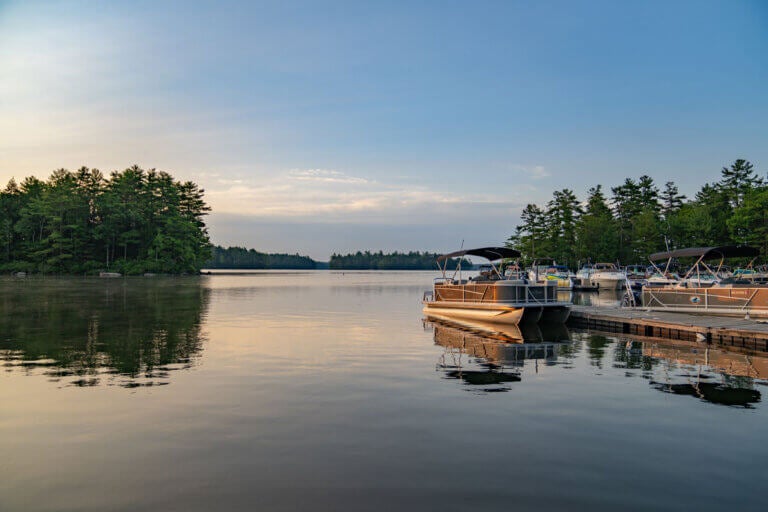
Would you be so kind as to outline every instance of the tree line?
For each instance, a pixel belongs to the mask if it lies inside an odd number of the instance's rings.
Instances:
[[[210,269],[315,269],[318,265],[316,261],[307,256],[284,254],[271,254],[259,252],[254,249],[247,249],[243,247],[227,247],[215,246],[212,250],[212,258],[203,267]]]
[[[211,245],[203,218],[210,210],[203,199],[203,190],[191,181],[179,182],[166,172],[134,166],[122,171],[114,171],[107,178],[100,170],[83,167],[73,172],[63,169],[55,170],[46,182],[29,176],[19,184],[12,178],[0,195],[0,271],[20,271],[65,274],[86,274],[104,271],[137,274],[148,272],[167,273],[196,273],[211,256]]]
[[[520,250],[526,263],[537,257],[553,257],[559,262],[574,267],[586,261],[618,261],[629,264],[647,262],[648,255],[654,252],[682,247],[746,244],[760,247],[763,257],[768,256],[768,184],[756,171],[750,162],[739,158],[730,167],[722,167],[720,181],[705,184],[691,200],[681,194],[673,181],[667,181],[661,189],[647,174],[636,179],[628,178],[620,185],[611,188],[610,199],[600,185],[590,188],[586,200],[582,203],[570,188],[555,191],[551,200],[545,205],[527,204],[521,215],[521,220],[506,245]]]
[[[357,252],[344,255],[333,253],[328,266],[332,269],[355,270],[433,270],[437,268],[436,259],[440,254],[436,253],[412,251],[407,253],[396,252],[390,253],[364,251],[366,252],[357,251]],[[451,259],[448,264],[448,268],[455,268],[460,261],[456,259]],[[462,264],[468,269],[472,266],[471,262],[464,260]]]

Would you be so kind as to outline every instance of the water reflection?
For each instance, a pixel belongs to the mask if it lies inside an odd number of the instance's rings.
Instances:
[[[750,408],[761,400],[761,393],[754,387],[768,380],[768,354],[732,352],[697,343],[674,341],[643,341],[592,334],[587,334],[584,339],[592,365],[602,369],[611,354],[613,368],[624,369],[627,377],[639,376],[647,380],[652,389],[665,393],[694,397],[713,404]]]
[[[450,379],[458,379],[482,392],[505,392],[511,389],[506,383],[518,382],[522,380],[522,371],[527,360],[535,362],[537,370],[539,362],[545,365],[555,365],[560,357],[570,358],[573,354],[569,343],[570,335],[565,325],[559,324],[544,326],[533,324],[521,324],[517,326],[504,326],[474,322],[451,323],[429,318],[425,323],[425,327],[432,330],[435,344],[446,348],[437,365],[437,369],[443,372],[444,377]],[[558,341],[544,342],[545,339]]]
[[[761,401],[761,393],[754,386],[768,381],[768,354],[742,354],[686,342],[641,341],[592,333],[575,333],[575,343],[567,342],[572,337],[564,325],[537,325],[503,326],[473,322],[446,322],[442,320],[426,319],[424,327],[432,331],[435,344],[444,348],[436,366],[445,378],[461,380],[471,391],[488,392],[503,392],[511,390],[511,383],[521,382],[523,372],[527,365],[537,373],[541,367],[558,366],[563,369],[572,367],[574,359],[583,347],[590,366],[597,369],[598,376],[612,369],[624,370],[625,377],[640,377],[647,380],[651,389],[665,393],[694,397],[713,404],[750,408]]]
[[[570,292],[564,292],[563,296],[558,295],[559,300],[566,300],[578,305],[608,307],[620,307],[625,292],[622,290],[600,290],[589,292],[580,291]]]
[[[743,387],[738,384],[734,385],[724,378],[725,382],[719,383],[702,381],[710,376],[700,374],[692,377],[693,382],[676,383],[662,382],[651,382],[651,386],[655,389],[662,392],[695,397],[708,402],[721,405],[751,408],[754,403],[761,402],[761,393],[756,390]]]
[[[724,351],[706,346],[691,346],[684,343],[677,344],[671,343],[646,342],[642,344],[642,358],[661,360],[676,371],[666,371],[662,374],[663,378],[656,378],[650,381],[651,386],[661,392],[695,397],[714,404],[749,408],[761,401],[761,393],[754,388],[755,383],[768,378],[768,357],[764,354],[750,354]]]
[[[105,384],[129,387],[166,385],[171,371],[190,367],[199,356],[203,341],[200,327],[208,304],[208,291],[197,278],[168,278],[111,280],[97,279],[30,279],[22,281],[2,280],[3,293],[0,297],[0,358],[6,371],[20,371],[30,375],[43,375],[62,385],[87,387]]]

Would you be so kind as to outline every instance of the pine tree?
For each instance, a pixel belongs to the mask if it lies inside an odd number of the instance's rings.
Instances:
[[[660,193],[661,207],[661,211],[665,218],[668,218],[682,207],[683,203],[687,196],[679,194],[678,188],[671,180],[665,183],[665,189]]]
[[[763,184],[762,180],[756,173],[752,164],[744,159],[738,159],[729,167],[723,167],[721,173],[722,178],[718,184],[718,188],[725,193],[730,203],[733,207],[738,207],[742,204],[744,197],[748,192]]]

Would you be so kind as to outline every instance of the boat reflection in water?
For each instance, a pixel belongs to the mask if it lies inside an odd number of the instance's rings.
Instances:
[[[433,331],[435,344],[446,348],[441,356],[436,368],[444,373],[445,378],[462,380],[466,384],[481,392],[503,392],[511,389],[505,384],[521,381],[523,369],[526,361],[533,361],[538,372],[538,362],[550,365],[556,362],[563,347],[570,348],[570,335],[564,324],[533,324],[505,325],[477,322],[448,322],[444,320],[428,317],[424,326]]]
[[[652,357],[665,359],[687,367],[689,371],[681,375],[660,381],[652,381],[651,385],[660,391],[673,394],[694,396],[709,402],[723,405],[749,407],[761,400],[761,393],[752,387],[755,380],[768,380],[768,357],[760,354],[746,354],[724,351],[707,347],[697,351],[683,350],[673,344],[645,343],[643,347],[643,354]]]
[[[761,400],[761,393],[754,386],[768,383],[768,354],[760,353],[743,353],[724,350],[693,342],[675,341],[645,341],[627,340],[622,343],[618,343],[614,357],[616,367],[629,369],[640,369],[652,388],[665,393],[695,397],[703,401],[720,405],[750,408]]]
[[[201,325],[208,306],[210,290],[203,286],[198,277],[180,278],[155,277],[112,280],[59,278],[31,279],[3,282],[3,292],[0,296],[0,360],[7,371],[19,371],[31,376],[43,377],[62,386],[89,387],[103,385],[130,387],[167,385],[172,371],[189,368],[194,365],[201,352],[204,338],[201,332]]]
[[[589,306],[597,306],[611,308],[617,308],[621,306],[625,291],[612,289],[600,289],[599,291],[590,293],[580,292],[574,292],[567,297],[566,295],[559,296],[559,300],[570,300],[573,304]]]

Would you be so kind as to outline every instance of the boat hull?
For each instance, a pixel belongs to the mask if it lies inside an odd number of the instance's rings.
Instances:
[[[651,288],[645,287],[642,293],[642,299],[643,307],[650,310],[695,313],[722,316],[743,317],[747,315],[758,318],[768,318],[768,287],[718,287],[696,288]]]
[[[625,285],[626,279],[617,277],[607,277],[595,276],[593,275],[590,280],[593,286],[594,286],[601,290],[615,290],[623,288]]]
[[[424,314],[431,317],[448,320],[455,319],[461,319],[487,322],[510,325],[516,325],[520,323],[527,308],[503,305],[499,304],[477,304],[457,303],[435,302],[425,302],[423,310]]]

